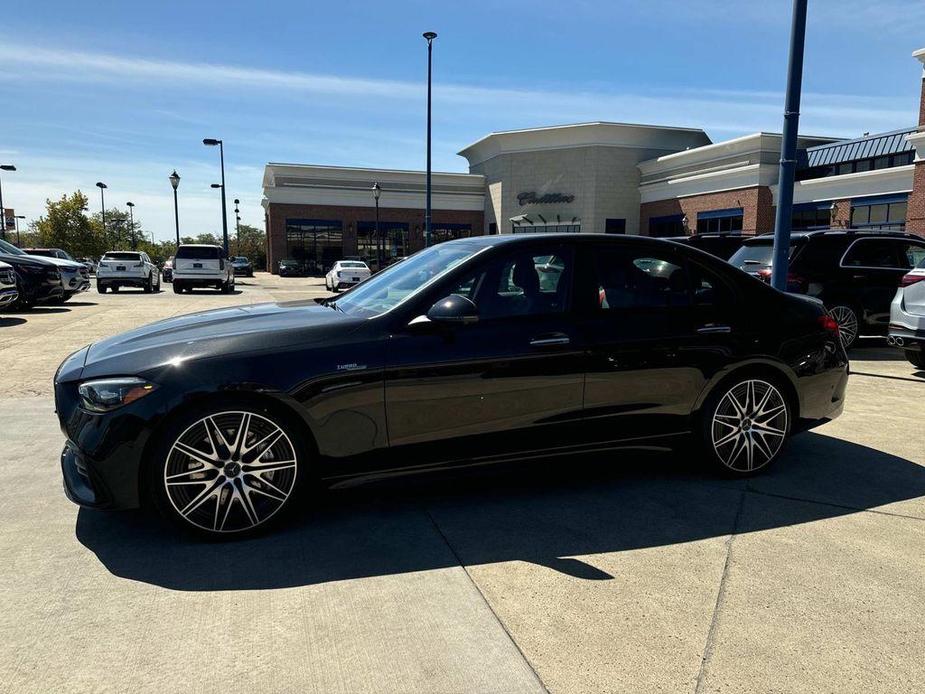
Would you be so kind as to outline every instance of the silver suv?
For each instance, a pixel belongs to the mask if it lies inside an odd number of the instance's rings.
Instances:
[[[101,258],[97,268],[97,288],[99,293],[105,293],[108,288],[115,293],[123,286],[140,287],[147,293],[160,291],[160,273],[157,267],[146,253],[138,251],[109,251]]]
[[[224,293],[231,293],[235,286],[234,265],[226,256],[224,249],[218,245],[195,244],[185,244],[179,246],[174,258],[173,277],[173,288],[175,293],[189,292],[195,287],[213,287]]]
[[[925,369],[925,257],[902,278],[891,306],[888,339],[889,343],[904,350],[905,355],[910,363],[917,367]]]

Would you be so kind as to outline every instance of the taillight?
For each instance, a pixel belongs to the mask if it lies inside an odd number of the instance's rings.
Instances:
[[[902,287],[906,287],[921,281],[925,281],[925,273],[921,274],[908,273],[901,278],[900,285]]]
[[[818,317],[818,323],[823,329],[836,335],[839,333],[839,327],[837,322],[834,318],[827,314],[825,314]]]
[[[802,292],[805,288],[807,283],[806,279],[801,276],[792,273],[788,273],[787,278],[787,291],[792,291]],[[772,268],[763,268],[757,271],[756,275],[762,280],[769,283],[771,282],[772,274]]]

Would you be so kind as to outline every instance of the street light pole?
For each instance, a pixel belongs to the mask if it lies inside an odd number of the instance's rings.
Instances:
[[[0,235],[4,240],[6,237],[6,221],[5,208],[3,204],[2,193],[2,184],[0,184]],[[0,165],[0,170],[5,171],[16,171],[16,167],[13,165]]]
[[[133,214],[134,203],[129,201],[125,204],[128,206],[130,214],[130,223],[132,246],[132,251],[137,250],[136,234],[135,229],[134,223]]]
[[[239,199],[234,199],[235,208],[236,224],[237,251],[238,254],[240,254],[241,247],[240,228],[239,203]]]
[[[213,146],[218,145],[220,149],[221,175],[222,205],[223,239],[224,250],[227,257],[229,248],[227,224],[227,212],[226,207],[225,184],[224,160],[223,151],[223,141],[219,139],[207,138],[203,140],[203,144],[207,146]]]
[[[436,32],[429,31],[422,34],[427,42],[428,55],[427,72],[427,116],[426,139],[426,200],[425,219],[424,246],[429,248],[431,240],[431,101],[432,69],[432,43],[437,36]]]
[[[14,215],[15,224],[15,228],[17,236],[17,246],[21,247],[21,242],[19,224],[19,219],[25,219],[25,215]]]
[[[794,0],[787,84],[779,175],[778,196],[775,223],[771,285],[780,291],[787,291],[790,238],[792,223],[792,209],[799,121],[807,8],[807,0]]]
[[[95,185],[100,189],[101,199],[101,215],[102,223],[103,235],[104,241],[106,238],[107,231],[106,226],[106,218],[104,196],[104,190],[108,186],[104,183],[98,181]]]
[[[383,258],[383,246],[379,223],[380,219],[379,210],[379,200],[381,192],[381,187],[379,183],[375,182],[372,188],[373,195],[375,203],[375,233],[377,241],[377,262],[378,270],[382,270]]]
[[[173,189],[175,213],[176,243],[177,248],[179,248],[180,242],[179,228],[178,211],[178,205],[177,190],[180,180],[179,174],[174,170],[172,174],[169,177],[170,182]]]

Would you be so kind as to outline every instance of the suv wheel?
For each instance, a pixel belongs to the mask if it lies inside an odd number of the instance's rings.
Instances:
[[[211,537],[245,534],[265,526],[290,506],[306,462],[301,437],[287,422],[262,408],[248,404],[237,407],[224,405],[204,414],[197,411],[176,422],[164,438],[164,445],[150,462],[148,483],[156,508],[170,520],[188,530]]]
[[[764,379],[743,377],[723,386],[710,398],[703,411],[702,423],[702,436],[707,455],[724,473],[739,476],[747,476],[756,473],[771,464],[777,457],[790,431],[790,408],[781,390],[774,384]]]
[[[856,342],[858,335],[858,320],[856,312],[850,307],[843,305],[836,305],[828,310],[828,315],[834,319],[838,325],[839,329],[839,333],[843,345],[846,350],[851,348]]]
[[[102,294],[106,294],[107,286],[98,282],[97,287],[98,292]]]
[[[178,294],[182,293],[183,289],[182,283],[175,281],[172,283],[174,294]]]
[[[921,349],[916,351],[910,350],[905,350],[905,355],[908,361],[914,366],[921,368],[925,368],[925,350]]]
[[[151,293],[153,289],[153,281],[151,275],[149,274],[144,283],[143,288],[144,293]]]

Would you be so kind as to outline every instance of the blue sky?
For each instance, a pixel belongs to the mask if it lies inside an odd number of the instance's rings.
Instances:
[[[218,181],[217,150],[200,145],[203,136],[225,139],[229,197],[242,199],[242,221],[262,226],[261,181],[264,163],[272,161],[420,169],[424,167],[425,30],[436,30],[434,73],[434,169],[465,172],[467,163],[455,152],[492,130],[597,120],[703,127],[715,141],[760,130],[780,130],[791,6],[789,0],[611,0],[378,1],[148,2],[33,2],[6,5],[0,54],[0,85],[5,96],[0,114],[0,159],[20,169],[3,177],[4,203],[31,218],[41,214],[44,200],[81,187],[98,207],[96,180],[108,183],[107,205],[135,201],[137,215],[159,239],[173,235],[172,199],[167,176],[175,167],[181,175],[181,231],[186,234],[220,230],[220,200],[208,184]],[[909,54],[925,45],[925,4],[919,0],[810,0],[801,131],[812,134],[851,136],[915,125],[921,67]]]

